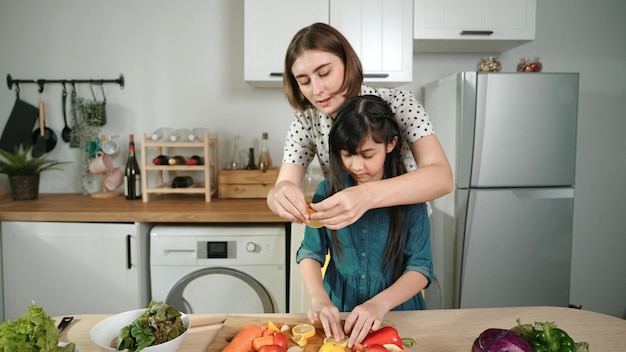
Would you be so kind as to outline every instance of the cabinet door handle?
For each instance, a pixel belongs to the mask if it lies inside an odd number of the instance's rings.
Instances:
[[[385,78],[389,77],[389,74],[387,73],[365,73],[363,74],[364,78]]]
[[[494,32],[491,30],[464,30],[460,32],[460,35],[483,35],[488,36],[493,34]]]
[[[132,266],[131,245],[131,235],[127,235],[126,239],[127,255],[127,269],[131,270]]]
[[[270,77],[282,77],[283,75],[283,73],[281,72],[271,72],[270,75]]]

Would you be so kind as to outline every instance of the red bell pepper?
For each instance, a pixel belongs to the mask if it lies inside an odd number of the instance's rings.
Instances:
[[[403,349],[403,344],[402,340],[399,335],[398,331],[392,326],[384,326],[378,330],[370,333],[366,337],[361,344],[365,347],[376,344],[381,345],[390,344],[394,344]]]

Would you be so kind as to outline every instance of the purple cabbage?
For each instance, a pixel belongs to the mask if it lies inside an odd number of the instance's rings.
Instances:
[[[510,330],[491,328],[483,331],[475,341],[472,347],[472,352],[533,352],[533,350],[529,343],[522,337],[516,333]]]

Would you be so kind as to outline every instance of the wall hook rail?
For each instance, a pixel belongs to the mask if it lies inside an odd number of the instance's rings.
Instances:
[[[51,79],[13,79],[10,74],[7,74],[7,85],[9,89],[12,89],[14,83],[19,90],[19,83],[25,83],[38,84],[40,93],[44,91],[45,84],[50,84],[54,83],[61,84],[68,84],[68,83],[73,85],[79,83],[100,84],[111,83],[115,83],[120,85],[121,89],[125,88],[124,87],[124,78],[123,74],[120,74],[119,78],[115,79]]]

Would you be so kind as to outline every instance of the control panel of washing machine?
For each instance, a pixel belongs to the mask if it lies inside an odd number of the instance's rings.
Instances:
[[[197,259],[225,259],[236,258],[236,249],[237,241],[197,241]]]

